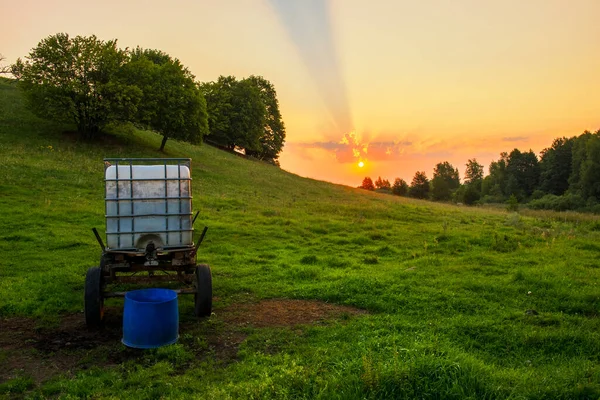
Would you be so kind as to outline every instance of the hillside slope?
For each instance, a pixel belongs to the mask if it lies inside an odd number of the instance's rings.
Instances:
[[[219,398],[388,398],[392,397],[479,398],[597,398],[600,394],[599,250],[600,224],[594,219],[568,222],[409,200],[302,178],[262,163],[245,160],[213,148],[168,141],[165,155],[157,152],[160,136],[133,129],[115,129],[98,143],[81,143],[63,126],[34,117],[25,108],[22,96],[11,82],[0,80],[0,316],[7,325],[24,318],[41,328],[61,325],[61,320],[82,319],[84,275],[88,267],[98,263],[99,249],[90,228],[104,230],[103,157],[192,157],[194,208],[201,212],[197,225],[210,227],[198,257],[213,267],[215,314],[208,321],[193,321],[191,299],[180,298],[182,321],[180,344],[156,351],[129,354],[117,341],[70,351],[80,360],[49,380],[30,376],[27,368],[18,368],[16,349],[38,361],[39,351],[0,338],[0,359],[13,366],[0,377],[0,394],[56,395],[153,398],[157,396]],[[261,299],[313,299],[366,311],[312,324],[264,326],[226,319],[232,309],[259,307]],[[224,346],[210,341],[212,336],[237,337],[231,357],[224,362],[219,356]],[[65,349],[58,349],[41,357],[46,362]],[[119,361],[105,361],[110,353],[121,354]],[[121,303],[115,299],[111,312],[118,315]]]

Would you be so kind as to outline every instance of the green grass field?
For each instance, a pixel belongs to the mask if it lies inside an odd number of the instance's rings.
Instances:
[[[238,398],[351,399],[355,398],[600,399],[600,219],[589,215],[537,214],[525,215],[496,210],[452,206],[389,196],[302,178],[262,163],[246,160],[212,148],[168,141],[165,155],[157,152],[160,136],[132,129],[115,129],[103,142],[79,143],[66,127],[38,119],[27,111],[15,84],[0,79],[0,365],[0,397],[11,398]],[[196,226],[209,226],[198,260],[212,265],[215,314],[207,320],[194,320],[192,297],[180,297],[181,338],[178,344],[151,351],[133,351],[120,344],[118,320],[123,300],[112,300],[113,326],[103,339],[83,332],[83,288],[86,269],[98,263],[100,251],[90,228],[104,229],[103,157],[192,157],[194,208],[201,212]],[[253,324],[253,310],[268,304],[267,299],[277,299],[285,309],[285,299],[301,299],[306,307],[352,306],[328,317],[302,320],[303,309],[294,311],[301,324]],[[23,330],[11,334],[12,326]]]

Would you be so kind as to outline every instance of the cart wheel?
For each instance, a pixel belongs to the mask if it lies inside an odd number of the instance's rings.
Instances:
[[[84,301],[85,305],[85,318],[86,324],[90,329],[99,328],[102,324],[104,313],[104,300],[102,296],[103,284],[102,269],[98,267],[93,267],[88,269],[86,276],[85,285]]]
[[[210,267],[205,264],[197,265],[195,279],[197,291],[195,295],[195,315],[198,317],[207,317],[211,315],[212,309],[212,277]]]

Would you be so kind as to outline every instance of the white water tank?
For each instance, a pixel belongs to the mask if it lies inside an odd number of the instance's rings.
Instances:
[[[181,163],[169,165],[165,162],[161,165],[134,165],[135,159],[123,159],[105,169],[105,184],[106,226],[107,246],[108,250],[132,250],[143,251],[151,240],[158,249],[182,248],[193,245],[192,232],[192,203],[190,167]]]

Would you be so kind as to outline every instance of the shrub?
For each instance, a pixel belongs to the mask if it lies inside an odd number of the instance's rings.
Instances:
[[[512,194],[506,203],[507,203],[507,210],[510,211],[518,211],[519,205],[517,198],[514,194]]]
[[[562,196],[557,196],[552,194],[548,194],[539,199],[531,201],[528,206],[533,209],[544,209],[558,211],[562,211],[582,209],[586,206],[586,202],[579,194],[566,194]]]
[[[543,197],[544,197],[545,193],[544,191],[537,189],[532,193],[531,198],[533,200],[539,199]]]
[[[499,195],[485,195],[480,199],[480,203],[487,204],[502,203],[506,200],[503,196]]]
[[[467,185],[464,190],[463,195],[463,203],[467,205],[472,205],[479,200],[480,194],[478,190],[473,186],[475,185]]]

